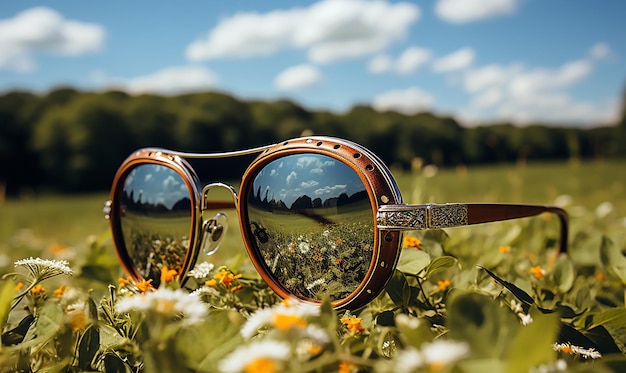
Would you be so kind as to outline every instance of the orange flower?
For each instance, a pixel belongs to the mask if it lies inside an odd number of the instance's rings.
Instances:
[[[64,319],[65,324],[69,326],[73,331],[77,331],[81,330],[86,326],[88,319],[83,310],[78,309],[74,309],[69,311],[65,314]]]
[[[214,279],[210,279],[205,282],[205,285],[211,287],[215,288],[217,285],[217,281]]]
[[[122,278],[119,278],[118,281],[120,287],[123,287],[128,285],[131,284],[132,281],[129,275],[126,279]]]
[[[499,252],[505,254],[503,253],[508,253],[511,249],[511,247],[507,245],[501,245],[498,250]]]
[[[265,357],[258,357],[248,364],[245,367],[244,373],[275,373],[278,369],[277,365],[275,361],[269,358]]]
[[[161,269],[161,277],[160,275],[161,282],[168,283],[174,281],[174,280],[178,273],[177,271],[173,269],[169,269],[167,265],[164,265]]]
[[[307,326],[307,322],[301,316],[291,314],[277,313],[274,317],[273,321],[273,325],[279,330],[284,331],[292,329],[303,329]]]
[[[235,293],[236,292],[242,289],[243,289],[243,285],[240,284],[231,288],[231,292]]]
[[[536,265],[538,266],[531,267],[528,271],[538,279],[542,279],[545,275],[545,271],[540,267],[542,266]]]
[[[135,285],[141,293],[144,293],[150,290],[155,290],[151,283],[153,279],[147,280],[144,279],[139,282],[135,283]]]
[[[355,365],[353,363],[345,361],[343,361],[339,364],[337,372],[340,373],[349,373],[352,371],[352,367]]]
[[[54,294],[59,298],[61,298],[64,293],[68,290],[69,290],[69,287],[65,286],[66,285],[61,285],[60,287],[55,290],[54,289]]]
[[[353,315],[349,318],[344,316],[341,320],[341,322],[347,326],[348,330],[352,331],[353,332],[361,333],[365,330],[363,326],[361,325],[362,319]]]
[[[15,291],[18,291],[22,289],[24,285],[24,283],[22,282],[18,282],[15,287],[15,289],[14,287]]]
[[[406,235],[403,240],[403,247],[405,248],[409,247],[419,249],[421,248],[421,241],[417,238],[412,236]]]
[[[42,286],[38,284],[39,285],[34,286],[30,291],[32,294],[37,295],[41,294],[45,292],[45,288]]]
[[[242,277],[242,274],[239,274],[235,275],[230,272],[226,270],[223,269],[214,276],[214,279],[218,280],[223,284],[226,286],[230,286],[234,280],[238,279]]]
[[[438,280],[437,283],[440,290],[443,291],[447,289],[451,285],[451,281],[447,279],[445,280]]]
[[[50,247],[51,254],[52,253],[56,255],[60,255],[66,252],[67,252],[68,248],[66,245],[56,244],[55,244]]]
[[[600,271],[597,271],[595,274],[595,279],[598,281],[603,281],[605,277],[604,273]]]

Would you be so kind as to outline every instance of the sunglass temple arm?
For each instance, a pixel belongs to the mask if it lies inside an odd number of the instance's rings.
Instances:
[[[565,210],[555,206],[515,204],[488,204],[474,203],[468,204],[451,203],[447,204],[431,204],[411,205],[401,204],[380,206],[377,215],[378,229],[401,230],[417,230],[435,228],[443,228],[454,227],[513,219],[535,216],[545,212],[556,214],[560,224],[560,231],[559,252],[567,252],[568,236],[568,216]]]

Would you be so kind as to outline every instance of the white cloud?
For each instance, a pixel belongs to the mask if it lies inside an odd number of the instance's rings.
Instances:
[[[435,6],[435,13],[442,19],[448,22],[459,24],[482,20],[495,17],[514,13],[520,0],[438,0]]]
[[[447,72],[459,70],[462,70],[469,67],[473,62],[475,57],[475,53],[473,49],[468,47],[464,47],[448,55],[438,59],[433,62],[433,70],[436,72]]]
[[[283,49],[294,48],[307,50],[309,60],[319,63],[327,63],[342,59],[358,57],[379,52],[395,41],[405,36],[410,25],[417,21],[420,15],[420,8],[416,5],[407,2],[389,3],[385,1],[345,0],[323,0],[308,7],[273,11],[265,13],[239,13],[224,19],[203,38],[195,41],[187,47],[186,54],[190,60],[197,61],[228,57],[247,57],[259,55],[268,55]]]
[[[393,71],[399,74],[409,74],[414,72],[431,59],[432,52],[428,49],[412,46],[402,52],[395,61],[387,55],[379,55],[370,60],[368,64],[368,70],[373,73],[381,73],[391,71]]]
[[[11,18],[0,20],[0,68],[23,72],[32,71],[37,67],[32,54],[41,53],[49,53],[67,56],[75,56],[98,51],[102,48],[105,36],[105,31],[100,25],[64,19],[62,15],[48,7],[35,7],[23,11]]]
[[[422,111],[427,110],[433,106],[435,100],[432,95],[416,87],[411,87],[404,90],[394,90],[381,94],[374,98],[373,105],[374,108],[379,111],[391,110],[396,111],[410,115]]]
[[[602,42],[600,42],[592,46],[592,47],[589,52],[592,58],[597,59],[604,59],[610,56],[612,53],[610,46],[606,43]]]
[[[593,70],[593,59],[579,60],[567,62],[556,68],[548,68],[542,67],[528,68],[516,62],[507,66],[499,65],[490,65],[466,71],[463,82],[464,89],[471,95],[470,106],[461,116],[470,121],[488,118],[496,120],[505,120],[520,124],[532,122],[565,123],[600,123],[604,124],[614,122],[618,117],[616,100],[606,100],[600,103],[594,103],[576,100],[569,95],[568,89],[584,80]]]
[[[377,55],[368,62],[367,68],[369,72],[377,74],[378,73],[382,73],[390,70],[393,64],[393,61],[391,57],[387,55]]]
[[[286,69],[275,77],[274,84],[278,89],[285,90],[291,90],[309,87],[318,83],[321,79],[321,74],[318,68],[311,65],[304,64],[291,67]]]
[[[120,87],[133,94],[146,93],[177,94],[182,93],[206,90],[214,87],[217,82],[217,76],[210,70],[201,66],[183,66],[166,68],[151,74],[130,79],[112,79],[112,86]]]

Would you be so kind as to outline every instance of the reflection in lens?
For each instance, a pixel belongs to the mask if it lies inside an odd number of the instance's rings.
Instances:
[[[189,237],[191,225],[191,208],[190,193],[186,184],[181,176],[169,167],[153,164],[143,164],[132,169],[123,181],[123,187],[121,195],[121,226],[125,248],[133,265],[145,280],[152,279],[152,286],[159,287],[161,268],[165,266],[180,273],[189,245]]]
[[[253,244],[268,270],[277,282],[294,295],[306,299],[318,300],[325,294],[330,296],[332,300],[340,300],[351,294],[365,278],[373,255],[374,227],[372,207],[365,186],[354,170],[342,162],[328,156],[316,154],[297,154],[281,157],[264,166],[254,177],[251,191],[246,195],[248,210],[247,219],[250,236],[254,238]]]

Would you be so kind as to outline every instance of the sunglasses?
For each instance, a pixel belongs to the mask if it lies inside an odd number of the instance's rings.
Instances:
[[[121,165],[114,178],[109,200],[105,205],[105,215],[109,219],[116,251],[125,271],[136,280],[150,280],[158,287],[162,266],[176,270],[183,287],[200,253],[211,254],[220,246],[227,225],[226,216],[222,211],[210,217],[209,211],[236,207],[243,240],[252,263],[268,286],[283,298],[296,297],[308,302],[320,302],[323,296],[330,296],[334,307],[340,309],[357,309],[367,304],[381,292],[393,273],[399,257],[404,231],[454,227],[534,216],[547,212],[557,214],[560,224],[560,252],[567,251],[568,215],[561,207],[539,205],[466,203],[426,204],[404,204],[396,181],[381,159],[364,147],[346,140],[329,137],[305,137],[243,151],[207,154],[185,153],[153,148],[140,149],[129,156]],[[258,154],[243,175],[239,191],[225,183],[212,183],[203,187],[188,160],[225,158]],[[232,194],[234,202],[210,201],[207,194],[216,188],[227,188]]]

